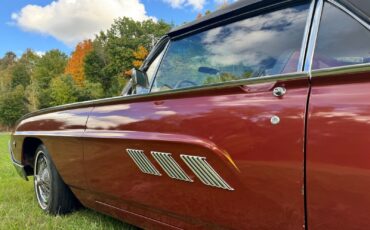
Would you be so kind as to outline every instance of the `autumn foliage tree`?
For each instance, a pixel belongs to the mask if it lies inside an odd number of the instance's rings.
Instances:
[[[73,52],[71,57],[68,62],[65,70],[65,74],[71,75],[73,79],[78,86],[83,86],[85,78],[84,65],[84,61],[87,54],[92,51],[93,47],[92,41],[90,40],[85,40],[82,42],[78,43],[76,47],[74,52]]]
[[[148,51],[144,46],[140,45],[137,50],[133,52],[133,55],[135,59],[133,62],[133,66],[136,68],[139,68],[143,63],[143,62],[147,56],[148,55]]]
[[[140,22],[128,18],[118,18],[108,31],[98,33],[94,40],[86,40],[78,44],[70,57],[59,50],[50,50],[41,55],[31,50],[26,50],[22,56],[18,58],[14,52],[7,52],[0,60],[0,130],[12,127],[19,118],[26,113],[49,107],[63,104],[90,100],[119,95],[127,82],[122,73],[134,67],[139,68],[148,54],[148,52],[163,35],[168,32],[172,26],[162,21],[147,20]]]
[[[137,49],[138,50],[133,51],[133,57],[136,59],[132,62],[132,66],[137,69],[140,68],[143,63],[149,52],[148,51],[144,46],[140,45],[139,45]],[[126,76],[130,76],[131,74],[131,70],[127,70],[125,73]]]

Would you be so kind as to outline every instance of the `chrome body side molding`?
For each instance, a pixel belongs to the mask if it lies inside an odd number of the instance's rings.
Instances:
[[[345,66],[328,68],[321,69],[315,70],[312,71],[311,74],[312,77],[329,76],[333,76],[358,73],[369,72],[370,70],[370,63],[364,63],[366,64],[361,64]]]
[[[20,119],[20,121],[28,118],[47,113],[56,112],[60,111],[65,110],[95,106],[117,102],[130,102],[137,99],[146,99],[150,100],[154,97],[161,96],[169,96],[184,93],[196,92],[206,90],[222,89],[227,88],[231,88],[236,86],[249,85],[271,82],[276,81],[295,80],[297,79],[308,78],[308,73],[302,72],[295,72],[297,73],[280,74],[276,75],[266,76],[255,78],[244,79],[227,82],[212,84],[205,86],[198,86],[178,89],[166,91],[155,92],[147,94],[132,95],[124,96],[120,96],[114,97],[74,103],[43,109],[32,113],[27,114]]]

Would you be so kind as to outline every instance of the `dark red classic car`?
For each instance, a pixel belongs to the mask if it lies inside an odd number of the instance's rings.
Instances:
[[[51,214],[69,213],[79,204],[147,229],[355,229],[370,229],[370,0],[291,0],[277,1],[247,0],[238,2],[170,32],[157,43],[140,70],[133,70],[132,79],[119,97],[66,105],[43,110],[27,115],[19,121],[9,144],[12,161],[20,175],[26,179],[33,174],[36,197],[41,208]]]

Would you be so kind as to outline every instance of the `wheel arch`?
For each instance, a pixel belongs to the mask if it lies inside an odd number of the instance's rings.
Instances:
[[[36,137],[25,137],[23,142],[22,149],[22,161],[24,165],[25,169],[26,172],[28,176],[33,174],[34,161],[36,156],[36,151],[38,147],[42,144],[43,144],[42,140]]]

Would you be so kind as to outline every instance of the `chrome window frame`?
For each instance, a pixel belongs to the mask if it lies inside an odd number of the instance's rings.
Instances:
[[[337,75],[352,74],[359,73],[370,72],[370,63],[367,63],[363,64],[359,64],[342,66],[338,67],[326,68],[310,71],[310,76],[311,78],[316,77],[335,76]]]
[[[160,60],[158,65],[155,70],[154,75],[152,81],[148,84],[150,84],[149,89],[147,94],[149,94],[153,93],[152,91],[154,83],[157,77],[158,72],[160,67],[161,66],[165,56],[166,56],[167,53],[169,48],[172,41],[170,38],[167,42],[167,43],[163,49],[163,50],[160,51],[156,57],[159,55],[161,55],[162,52],[164,52]]]
[[[313,23],[309,40],[309,44],[307,50],[306,62],[304,66],[304,72],[309,72],[310,78],[320,76],[328,76],[340,74],[353,73],[357,73],[370,71],[370,63],[358,64],[349,65],[336,67],[332,67],[319,69],[313,69],[313,62],[314,54],[318,37],[319,29],[320,29],[321,21],[325,3],[331,4],[337,8],[351,17],[363,26],[370,31],[370,25],[359,17],[349,9],[345,6],[335,0],[317,0],[317,4],[315,8],[315,15],[313,21]]]
[[[130,90],[132,90],[133,85],[132,84],[132,79],[130,79],[126,84],[121,92],[121,96],[128,96],[132,94],[129,94]]]
[[[305,30],[301,47],[301,51],[299,60],[297,68],[297,72],[303,72],[305,71],[304,67],[306,60],[307,53],[310,39],[311,28],[312,28],[316,6],[316,0],[312,0],[310,4],[310,7],[306,24]]]
[[[303,71],[310,73],[311,72],[313,60],[314,52],[316,45],[321,18],[324,4],[324,0],[318,0],[316,5],[315,8],[315,13],[314,13],[312,25],[309,37],[309,39],[306,54],[305,61],[303,69]]]
[[[158,51],[157,55],[155,55],[152,59],[151,63],[149,64],[145,70],[146,73],[148,70],[155,60],[155,59],[161,55],[162,55],[162,56],[159,61],[159,62],[154,71],[152,80],[149,83],[149,91],[147,92],[150,92],[152,84],[153,84],[154,80],[156,77],[159,67],[160,66],[165,55],[167,51],[168,47],[170,43],[170,40],[168,40],[164,46],[160,51]],[[162,53],[163,51],[163,54]]]

